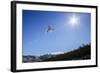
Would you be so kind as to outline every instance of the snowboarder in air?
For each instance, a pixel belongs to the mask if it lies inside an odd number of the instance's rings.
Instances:
[[[49,24],[47,31],[48,32],[53,32],[54,30]]]

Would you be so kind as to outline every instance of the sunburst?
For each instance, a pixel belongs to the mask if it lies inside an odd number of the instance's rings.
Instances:
[[[72,27],[76,26],[77,25],[78,25],[79,20],[78,16],[74,15],[73,15],[69,18],[69,22]]]

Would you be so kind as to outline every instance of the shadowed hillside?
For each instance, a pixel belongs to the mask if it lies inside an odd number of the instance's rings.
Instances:
[[[33,62],[40,62],[53,61],[62,61],[67,60],[65,61],[70,60],[82,60],[91,59],[91,48],[90,44],[86,44],[88,45],[83,45],[79,47],[79,48],[69,52],[67,52],[60,54],[55,55],[53,54],[47,54],[39,56],[33,56],[35,55],[31,56],[23,56],[23,61],[24,63]]]
[[[79,60],[90,59],[91,57],[91,49],[90,44],[88,45],[84,45],[75,50],[62,54],[57,55],[54,57],[48,58],[50,59],[46,59],[43,61],[55,61],[68,60]]]

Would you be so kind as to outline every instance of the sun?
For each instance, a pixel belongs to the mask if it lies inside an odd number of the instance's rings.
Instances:
[[[77,17],[79,16],[73,15],[69,18],[69,24],[73,27],[77,25],[78,25],[79,18]]]

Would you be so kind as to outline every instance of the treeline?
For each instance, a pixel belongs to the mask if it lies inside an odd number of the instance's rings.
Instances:
[[[23,61],[24,63],[33,62],[40,62],[53,61],[61,61],[74,60],[82,60],[91,59],[91,45],[89,44],[85,44],[87,45],[83,45],[76,49],[69,52],[67,52],[60,54],[55,54],[57,55],[51,54],[46,54],[39,56],[31,55],[23,56]]]
[[[78,48],[78,49],[68,52],[67,52],[63,54],[56,55],[55,57],[52,57],[48,59],[43,60],[46,61],[56,61],[69,60],[80,60],[91,59],[91,48],[90,44],[86,44],[88,45],[83,45]]]

